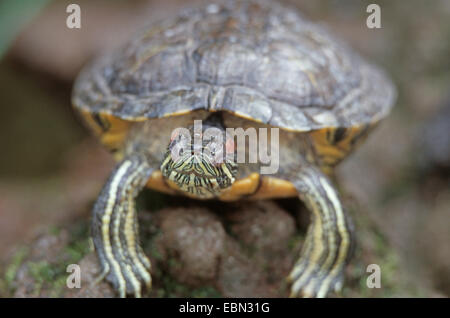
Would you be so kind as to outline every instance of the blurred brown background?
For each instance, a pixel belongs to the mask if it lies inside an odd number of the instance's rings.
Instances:
[[[400,268],[419,289],[432,291],[417,296],[446,296],[450,295],[450,61],[450,2],[445,0],[379,1],[307,1],[291,0],[286,2],[298,7],[309,18],[325,25],[335,34],[348,42],[363,55],[386,69],[396,83],[399,93],[398,102],[390,117],[385,120],[362,147],[339,168],[338,174],[342,190],[356,206],[355,219],[360,214],[376,227],[399,259]],[[37,1],[31,8],[23,4],[14,6],[18,1],[5,1],[1,6],[0,67],[0,262],[7,269],[19,246],[30,244],[38,234],[50,228],[74,223],[81,219],[88,219],[90,206],[114,163],[111,158],[88,133],[71,108],[70,97],[72,83],[83,64],[96,54],[121,43],[143,24],[155,21],[195,1],[177,0],[154,1],[134,0],[122,1],[92,0],[76,1],[81,7],[82,29],[66,28],[66,6],[75,1]],[[368,3],[378,3],[381,7],[382,29],[367,29],[366,23]]]

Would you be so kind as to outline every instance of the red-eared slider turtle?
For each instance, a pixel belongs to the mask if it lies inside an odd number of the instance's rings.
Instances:
[[[333,168],[353,150],[376,124],[388,114],[395,98],[395,88],[382,71],[368,63],[323,29],[309,21],[296,11],[273,2],[236,0],[220,2],[187,10],[172,19],[166,19],[130,40],[125,46],[97,60],[81,73],[74,86],[73,104],[103,143],[113,152],[118,163],[101,192],[93,208],[92,229],[93,240],[104,275],[122,297],[128,294],[141,295],[142,287],[151,285],[150,264],[139,243],[134,199],[145,186],[171,194],[182,194],[194,198],[228,200],[276,198],[298,196],[312,213],[311,221],[300,257],[289,276],[292,296],[323,296],[342,287],[344,268],[350,257],[354,241],[351,221],[330,178]],[[233,128],[259,140],[266,140],[273,156],[275,170],[262,174],[268,160],[239,161],[239,140],[224,132],[226,128]],[[243,144],[248,157],[254,157],[257,148]],[[196,128],[193,120],[202,120],[202,128]],[[206,133],[209,128],[214,128],[216,135]]]

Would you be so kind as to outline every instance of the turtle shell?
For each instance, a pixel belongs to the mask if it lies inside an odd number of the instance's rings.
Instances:
[[[183,11],[175,18],[163,21],[147,29],[121,48],[96,60],[82,71],[74,86],[73,103],[80,111],[128,121],[142,121],[147,119],[184,114],[195,110],[226,111],[242,117],[288,130],[301,132],[329,128],[349,128],[372,124],[387,115],[395,99],[395,88],[380,69],[364,60],[344,44],[333,37],[324,28],[313,23],[291,8],[269,1],[237,1],[220,2]],[[126,124],[117,126],[118,133],[125,129]]]

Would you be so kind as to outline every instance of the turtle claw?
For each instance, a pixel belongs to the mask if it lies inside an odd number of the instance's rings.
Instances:
[[[103,271],[93,283],[95,284],[104,279],[111,283],[121,298],[125,298],[128,295],[132,295],[136,298],[141,298],[143,288],[150,289],[151,287],[151,276],[146,268],[139,268],[135,265],[131,265],[131,261],[125,258],[118,259],[114,259],[114,266],[108,262],[102,263]]]
[[[107,281],[111,283],[121,298],[125,298],[128,295],[134,295],[134,297],[139,298],[142,296],[142,291],[144,288],[149,289],[151,288],[151,276],[146,265],[150,263],[145,255],[139,255],[141,259],[145,259],[147,262],[141,263],[130,257],[127,252],[122,253],[115,253],[114,258],[103,263],[102,263],[104,270],[108,270],[108,272],[105,276]]]
[[[343,284],[345,267],[352,254],[354,243],[353,226],[349,217],[341,203],[337,191],[333,186],[328,178],[315,168],[309,167],[304,170],[300,176],[297,184],[300,198],[304,201],[307,207],[312,213],[312,217],[301,252],[301,256],[289,276],[291,283],[291,297],[325,297],[331,292],[340,290]]]
[[[343,286],[345,262],[341,262],[337,261],[333,262],[318,262],[310,258],[308,253],[300,257],[297,263],[292,270],[288,277],[291,284],[291,290],[290,297],[317,298],[324,298],[331,292],[339,292]],[[328,255],[332,249],[325,249],[317,259],[320,260],[330,259],[334,258],[334,252],[332,255]]]
[[[290,297],[317,298],[325,298],[331,291],[338,292],[340,291],[343,285],[344,276],[343,273],[343,266],[326,269],[320,268],[320,265],[313,265],[306,267],[302,270],[298,270],[298,266],[294,267],[288,279],[292,282]]]
[[[101,273],[92,281],[90,285],[91,287],[95,286],[105,279],[106,276],[109,272],[109,266],[105,266]]]

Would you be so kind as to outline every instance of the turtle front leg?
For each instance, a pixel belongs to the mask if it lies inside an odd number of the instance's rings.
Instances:
[[[353,226],[349,217],[342,205],[337,191],[326,176],[313,167],[304,169],[294,182],[299,192],[300,198],[312,213],[311,220],[299,260],[295,265],[288,278],[292,282],[291,291],[291,297],[299,296],[310,297],[325,297],[329,291],[340,291],[344,278],[344,268],[351,256],[354,244]]]
[[[137,218],[135,207],[135,198],[147,182],[152,171],[145,158],[138,156],[125,159],[117,165],[102,190],[94,206],[91,230],[95,247],[102,269],[102,276],[111,282],[122,298],[129,294],[134,294],[136,298],[141,296],[142,286],[151,287],[150,262],[143,252],[139,242]]]

